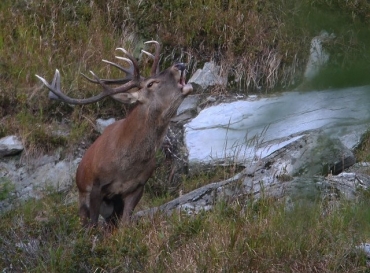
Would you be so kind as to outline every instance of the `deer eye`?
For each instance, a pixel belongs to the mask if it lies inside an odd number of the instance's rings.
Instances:
[[[153,86],[154,82],[153,80],[152,82],[148,83],[147,86],[149,88]]]

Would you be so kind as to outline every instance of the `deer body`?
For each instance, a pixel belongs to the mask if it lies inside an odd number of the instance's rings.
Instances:
[[[107,221],[112,223],[122,216],[122,222],[128,222],[132,212],[141,197],[143,191],[143,187],[152,174],[156,166],[155,157],[157,151],[160,147],[166,134],[172,115],[162,115],[170,109],[152,109],[140,104],[134,108],[127,118],[116,122],[107,127],[103,133],[88,149],[79,165],[76,176],[76,181],[80,194],[80,217],[85,225],[88,217],[95,223],[100,212]],[[170,108],[178,108],[179,104],[182,100],[182,95],[180,92],[177,101]],[[99,207],[99,211],[95,208],[88,208],[91,203],[97,204],[102,203]],[[122,205],[119,205],[120,200],[116,201],[117,196],[121,197],[123,201]],[[91,196],[91,194],[95,190],[101,194]],[[105,216],[104,210],[109,209]],[[112,205],[114,208],[112,212]]]
[[[157,44],[151,78],[144,79],[140,76],[136,61],[132,56],[128,55],[134,67],[130,70],[122,68],[126,74],[133,74],[129,80],[116,80],[125,84],[114,89],[107,87],[108,80],[101,80],[94,75],[96,82],[103,86],[104,90],[101,96],[110,96],[123,92],[128,100],[138,102],[125,119],[120,120],[107,127],[103,133],[87,150],[78,167],[76,175],[76,182],[79,193],[79,214],[83,225],[96,225],[100,213],[109,224],[117,225],[118,221],[125,223],[129,222],[135,207],[142,196],[144,186],[156,167],[155,156],[162,143],[171,119],[183,100],[192,90],[191,84],[185,84],[185,68],[183,64],[176,64],[158,74],[159,47]],[[60,85],[59,72],[57,71],[52,84],[48,84],[43,78],[39,77],[52,92],[63,100],[79,104],[95,102],[98,96],[84,100],[74,100],[60,93]],[[131,91],[132,87],[136,87],[135,91]],[[119,65],[107,62],[116,66]]]

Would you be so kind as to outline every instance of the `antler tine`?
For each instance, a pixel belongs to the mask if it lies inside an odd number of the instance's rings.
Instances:
[[[125,49],[121,48],[116,49],[123,52],[128,58],[120,57],[115,57],[129,63],[130,67],[126,68],[116,63],[105,60],[102,61],[117,68],[126,73],[126,77],[122,79],[111,80],[109,79],[100,79],[92,70],[90,72],[94,78],[90,78],[86,75],[82,74],[88,81],[101,85],[103,89],[101,93],[92,97],[84,99],[77,99],[70,97],[66,95],[61,91],[60,84],[60,74],[58,69],[56,69],[52,83],[50,84],[43,78],[38,75],[35,76],[41,80],[46,87],[52,92],[51,96],[49,92],[49,98],[55,99],[59,99],[69,104],[75,104],[80,105],[92,103],[96,102],[108,96],[112,96],[115,100],[116,99],[114,95],[121,93],[126,93],[131,92],[130,90],[137,87],[140,87],[140,84],[143,78],[141,77],[137,60],[129,53]],[[122,84],[114,88],[108,87],[108,84]],[[126,94],[127,99],[133,98],[131,94]]]
[[[49,99],[57,100],[60,99],[58,91],[59,93],[60,91],[60,73],[58,69],[56,69],[51,85],[43,78],[40,76],[36,74],[35,76],[40,80],[41,80],[46,87],[50,90],[48,95]]]
[[[94,76],[95,80],[90,80],[101,85],[103,89],[101,93],[95,96],[89,98],[83,99],[78,99],[72,98],[66,95],[61,91],[60,84],[60,73],[58,69],[56,69],[53,80],[50,85],[45,79],[38,75],[35,76],[42,81],[45,86],[55,95],[61,100],[65,102],[70,104],[81,105],[93,103],[99,101],[105,97],[114,95],[119,93],[123,93],[135,87],[139,87],[139,82],[131,80],[120,86],[115,88],[111,88],[106,85],[103,80],[102,80],[92,71],[89,72]],[[87,78],[89,77],[84,76]]]
[[[129,63],[130,65],[130,67],[128,68],[126,68],[116,63],[106,60],[103,59],[102,61],[105,63],[109,64],[119,69],[124,72],[128,75],[132,75],[134,74],[134,70],[132,61],[130,59],[117,56],[114,56],[118,59],[123,60]]]
[[[131,80],[133,80],[129,77],[125,77],[127,78],[117,79],[101,79],[99,80],[105,84],[113,85],[114,84],[122,84],[126,83]],[[99,84],[99,81],[93,79],[89,77],[83,73],[80,73],[84,78],[90,82],[97,84]]]
[[[100,79],[100,81],[106,84],[123,84],[133,79],[134,69],[133,64],[131,60],[127,58],[116,56],[114,56],[118,59],[125,61],[130,64],[130,68],[126,68],[118,64],[104,59],[102,60],[103,62],[111,65],[119,69],[125,73],[127,77],[120,79]],[[89,81],[93,83],[100,83],[96,80],[92,79],[84,74],[82,72],[81,74],[82,76]]]
[[[153,76],[159,73],[159,64],[161,47],[159,43],[157,41],[153,40],[143,43],[146,44],[154,44],[155,48],[155,53],[154,55],[144,50],[142,50],[143,53],[147,55],[153,59],[153,62],[151,70],[151,76]]]
[[[60,70],[56,69],[56,73],[54,75],[53,80],[51,86],[56,86],[57,89],[60,90],[60,76],[59,71]],[[49,99],[55,100],[59,100],[59,97],[54,94],[53,92],[49,91],[48,95]],[[43,79],[40,76],[36,75],[39,79]]]
[[[116,50],[122,51],[128,58],[132,63],[133,65],[131,66],[133,70],[133,78],[137,81],[139,81],[141,77],[140,76],[139,66],[137,61],[128,51],[123,48],[116,48]],[[116,56],[117,59],[121,58],[123,57],[118,57]],[[123,58],[124,60],[127,58]]]

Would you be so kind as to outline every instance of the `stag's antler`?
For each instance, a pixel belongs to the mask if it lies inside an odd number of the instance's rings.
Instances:
[[[102,61],[105,63],[109,64],[119,69],[125,73],[126,75],[126,77],[125,78],[117,79],[100,79],[103,83],[111,85],[112,84],[124,84],[133,79],[133,76],[132,76],[134,72],[133,64],[130,59],[116,56],[116,58],[126,61],[131,66],[128,68],[126,68],[116,63],[108,61],[103,59]],[[82,76],[89,81],[93,83],[99,83],[99,82],[86,76],[85,74],[81,73]]]
[[[55,99],[57,98],[70,104],[75,104],[79,105],[93,103],[98,101],[108,96],[112,96],[121,93],[125,93],[136,87],[139,87],[144,78],[140,76],[139,66],[137,60],[128,52],[123,47],[115,49],[121,51],[127,56],[125,57],[116,56],[116,58],[124,61],[129,64],[129,68],[126,68],[116,63],[105,60],[102,61],[119,69],[125,73],[127,77],[120,79],[100,79],[94,72],[90,71],[94,79],[92,79],[83,74],[82,74],[88,81],[102,85],[103,90],[100,94],[86,99],[78,99],[69,97],[62,92],[60,86],[60,74],[57,68],[51,85],[43,78],[38,75],[36,75],[55,96],[48,95],[50,98]],[[151,43],[155,44],[156,50],[154,55],[148,52],[142,51],[154,59],[151,71],[151,74],[154,75],[158,73],[160,50],[160,46],[158,42],[154,41],[149,41],[145,43],[147,44]],[[125,98],[115,98],[122,102],[126,101],[131,101],[131,97],[130,94],[126,94]],[[107,84],[123,84],[119,86],[111,89]]]
[[[151,76],[153,76],[159,73],[159,67],[160,55],[161,47],[159,43],[156,41],[152,40],[144,43],[145,44],[154,44],[155,48],[155,55],[151,54],[151,53],[144,50],[142,50],[143,53],[147,55],[153,59],[153,62],[151,70]]]
[[[114,57],[125,62],[129,63],[129,68],[126,68],[116,63],[103,59],[102,61],[115,67],[122,71],[126,74],[126,78],[116,79],[101,79],[102,82],[106,84],[123,84],[133,79],[135,72],[135,67],[134,62],[138,68],[138,65],[136,59],[123,48],[115,48],[121,51],[128,56],[128,58],[117,56]],[[144,43],[145,44],[154,44],[155,48],[155,52],[154,55],[148,51],[142,50],[141,51],[148,56],[153,59],[153,62],[151,70],[151,77],[159,73],[159,69],[160,53],[161,49],[160,44],[156,41],[152,40]],[[81,73],[85,78],[91,82],[95,83],[99,83],[99,82],[86,76],[85,74]],[[143,80],[145,78],[139,77]]]
[[[129,64],[129,68],[124,67],[116,63],[103,59],[102,61],[115,67],[122,71],[126,74],[126,78],[116,79],[100,79],[100,81],[104,83],[109,85],[118,84],[124,84],[133,79],[135,72],[135,68],[134,62],[136,62],[133,56],[128,53],[124,48],[116,48],[116,50],[120,50],[130,58],[121,57],[116,55],[115,58],[125,61]],[[148,56],[153,59],[153,62],[151,70],[151,77],[159,73],[159,69],[160,53],[161,49],[160,45],[157,41],[151,40],[153,41],[148,41],[143,44],[154,44],[155,48],[155,52],[154,55],[148,51],[142,50],[141,51]],[[82,73],[80,74],[89,81],[93,83],[99,83],[99,82],[89,77]],[[145,78],[139,77],[143,80]]]
[[[66,95],[61,91],[60,84],[60,73],[58,69],[56,69],[52,83],[50,84],[43,78],[38,75],[36,75],[44,84],[49,90],[61,100],[69,104],[81,105],[93,103],[99,101],[105,97],[115,95],[115,94],[128,92],[129,90],[140,86],[140,83],[132,80],[118,87],[114,88],[110,88],[104,83],[91,71],[90,72],[99,84],[103,87],[103,91],[99,94],[95,96],[89,98],[83,99],[78,99],[70,97]],[[128,99],[130,99],[128,94]]]

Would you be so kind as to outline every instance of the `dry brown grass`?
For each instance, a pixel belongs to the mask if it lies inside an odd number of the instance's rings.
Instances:
[[[266,92],[275,88],[289,88],[299,83],[307,56],[311,38],[327,26],[334,31],[337,37],[333,45],[325,45],[333,50],[334,62],[343,67],[348,63],[355,61],[357,55],[365,62],[368,57],[366,48],[367,34],[360,23],[367,20],[370,9],[366,1],[329,1],[314,0],[296,1],[192,1],[186,4],[183,0],[169,1],[120,1],[116,0],[100,1],[47,1],[3,0],[0,5],[0,22],[2,26],[0,34],[0,135],[19,134],[27,145],[46,143],[45,151],[55,148],[60,140],[54,138],[46,127],[35,130],[39,125],[49,127],[55,120],[72,126],[100,117],[114,116],[123,117],[126,111],[117,103],[107,100],[93,105],[73,108],[59,103],[52,103],[47,99],[46,92],[34,75],[39,74],[50,80],[56,67],[61,70],[63,90],[68,94],[77,97],[85,97],[99,92],[99,88],[82,79],[78,73],[92,70],[102,77],[119,77],[119,71],[102,63],[101,59],[113,60],[116,46],[124,46],[138,56],[144,40],[155,38],[163,43],[162,67],[176,60],[188,62],[190,75],[206,61],[213,60],[222,67],[222,74],[229,77],[229,86],[220,92]],[[92,126],[83,126],[86,130],[76,130],[73,137],[67,139],[67,145],[72,146],[92,131]],[[356,71],[367,71],[360,65]],[[342,10],[339,17],[333,10]],[[352,27],[359,31],[347,31]],[[40,142],[37,135],[42,135]]]
[[[102,229],[98,229],[88,232],[81,230],[77,216],[77,208],[75,204],[66,205],[65,197],[53,194],[40,201],[31,201],[15,211],[3,215],[0,225],[0,266],[7,271],[24,272],[216,272],[367,272],[365,255],[354,248],[369,239],[367,235],[369,231],[369,208],[368,199],[360,199],[355,204],[343,201],[338,207],[329,214],[323,215],[324,206],[320,201],[296,203],[292,210],[286,210],[283,202],[267,199],[251,201],[239,200],[231,204],[221,202],[215,205],[214,210],[191,216],[175,213],[171,217],[158,213],[151,219],[143,218],[137,224],[121,228],[110,234]],[[30,245],[33,249],[25,248],[24,245]]]

